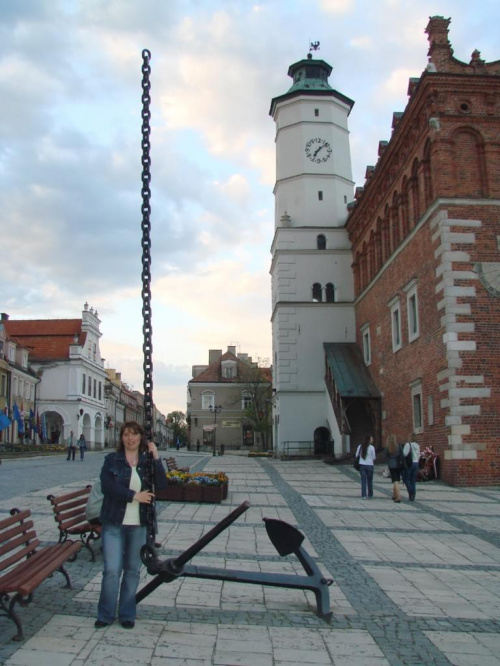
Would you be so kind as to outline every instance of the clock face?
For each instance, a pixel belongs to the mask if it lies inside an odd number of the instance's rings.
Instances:
[[[326,162],[331,157],[332,149],[330,145],[326,140],[319,138],[313,138],[306,143],[305,148],[305,154],[311,161],[318,164]]]

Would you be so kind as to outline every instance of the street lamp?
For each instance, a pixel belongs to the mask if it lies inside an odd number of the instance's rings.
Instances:
[[[214,414],[214,419],[213,440],[213,456],[216,456],[216,426],[217,414],[221,412],[222,408],[222,406],[214,406],[210,405],[209,408],[210,412]]]

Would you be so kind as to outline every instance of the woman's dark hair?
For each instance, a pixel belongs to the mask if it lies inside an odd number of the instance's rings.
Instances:
[[[367,435],[364,440],[361,450],[361,457],[365,459],[366,459],[368,448],[370,444],[370,440],[372,439],[372,435]]]
[[[141,439],[139,447],[139,453],[143,453],[147,451],[147,444],[144,430],[142,426],[138,423],[134,421],[130,421],[124,423],[121,427],[119,435],[119,441],[117,445],[117,451],[120,452],[124,451],[123,439],[123,435],[126,430],[130,430],[135,434],[141,434]]]

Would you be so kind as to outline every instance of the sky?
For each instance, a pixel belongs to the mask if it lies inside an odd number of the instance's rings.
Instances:
[[[493,0],[472,3],[467,0],[179,0],[0,0],[0,231],[3,247],[0,269],[0,310],[15,319],[79,318],[85,302],[98,311],[101,322],[101,351],[106,367],[117,369],[130,387],[142,391],[141,210],[141,53],[145,47],[151,52],[152,298],[154,401],[162,413],[186,409],[186,389],[192,366],[208,363],[208,349],[226,349],[230,344],[266,366],[271,360],[271,315],[270,248],[274,231],[275,127],[269,112],[271,99],[287,92],[292,83],[286,74],[290,65],[306,57],[311,42],[321,42],[315,55],[333,66],[329,85],[355,101],[349,120],[354,186],[363,186],[366,166],[376,164],[379,140],[390,140],[393,111],[405,111],[409,77],[419,77],[427,65],[427,24],[430,16],[451,17],[450,38],[455,57],[467,63],[476,47],[485,61],[500,60],[498,33],[500,2]]]

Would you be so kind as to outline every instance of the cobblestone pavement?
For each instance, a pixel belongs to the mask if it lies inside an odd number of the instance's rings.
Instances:
[[[62,578],[58,574],[43,583],[31,604],[19,610],[27,639],[18,645],[9,640],[15,631],[13,623],[0,616],[0,662],[10,666],[112,666],[119,664],[150,664],[154,666],[288,666],[314,664],[342,666],[387,666],[413,665],[500,666],[500,488],[453,489],[437,481],[418,485],[416,502],[392,503],[390,481],[376,471],[374,499],[361,501],[358,474],[348,466],[328,466],[319,461],[284,462],[227,455],[222,458],[207,458],[205,470],[225,470],[230,477],[229,498],[219,505],[171,503],[158,503],[161,558],[176,556],[244,500],[250,500],[251,508],[193,559],[192,564],[252,571],[304,573],[295,556],[281,558],[267,537],[262,517],[278,518],[298,527],[306,537],[303,545],[327,577],[335,579],[330,589],[332,620],[330,625],[316,615],[315,597],[311,592],[184,577],[159,587],[139,605],[135,630],[128,631],[115,624],[104,630],[95,630],[94,623],[102,564],[100,555],[92,565],[85,550],[68,567],[74,590],[61,590]],[[55,525],[45,494],[82,485],[73,482],[0,502],[0,518],[13,506],[30,507],[42,541],[56,541]],[[142,585],[149,579],[144,571]]]

